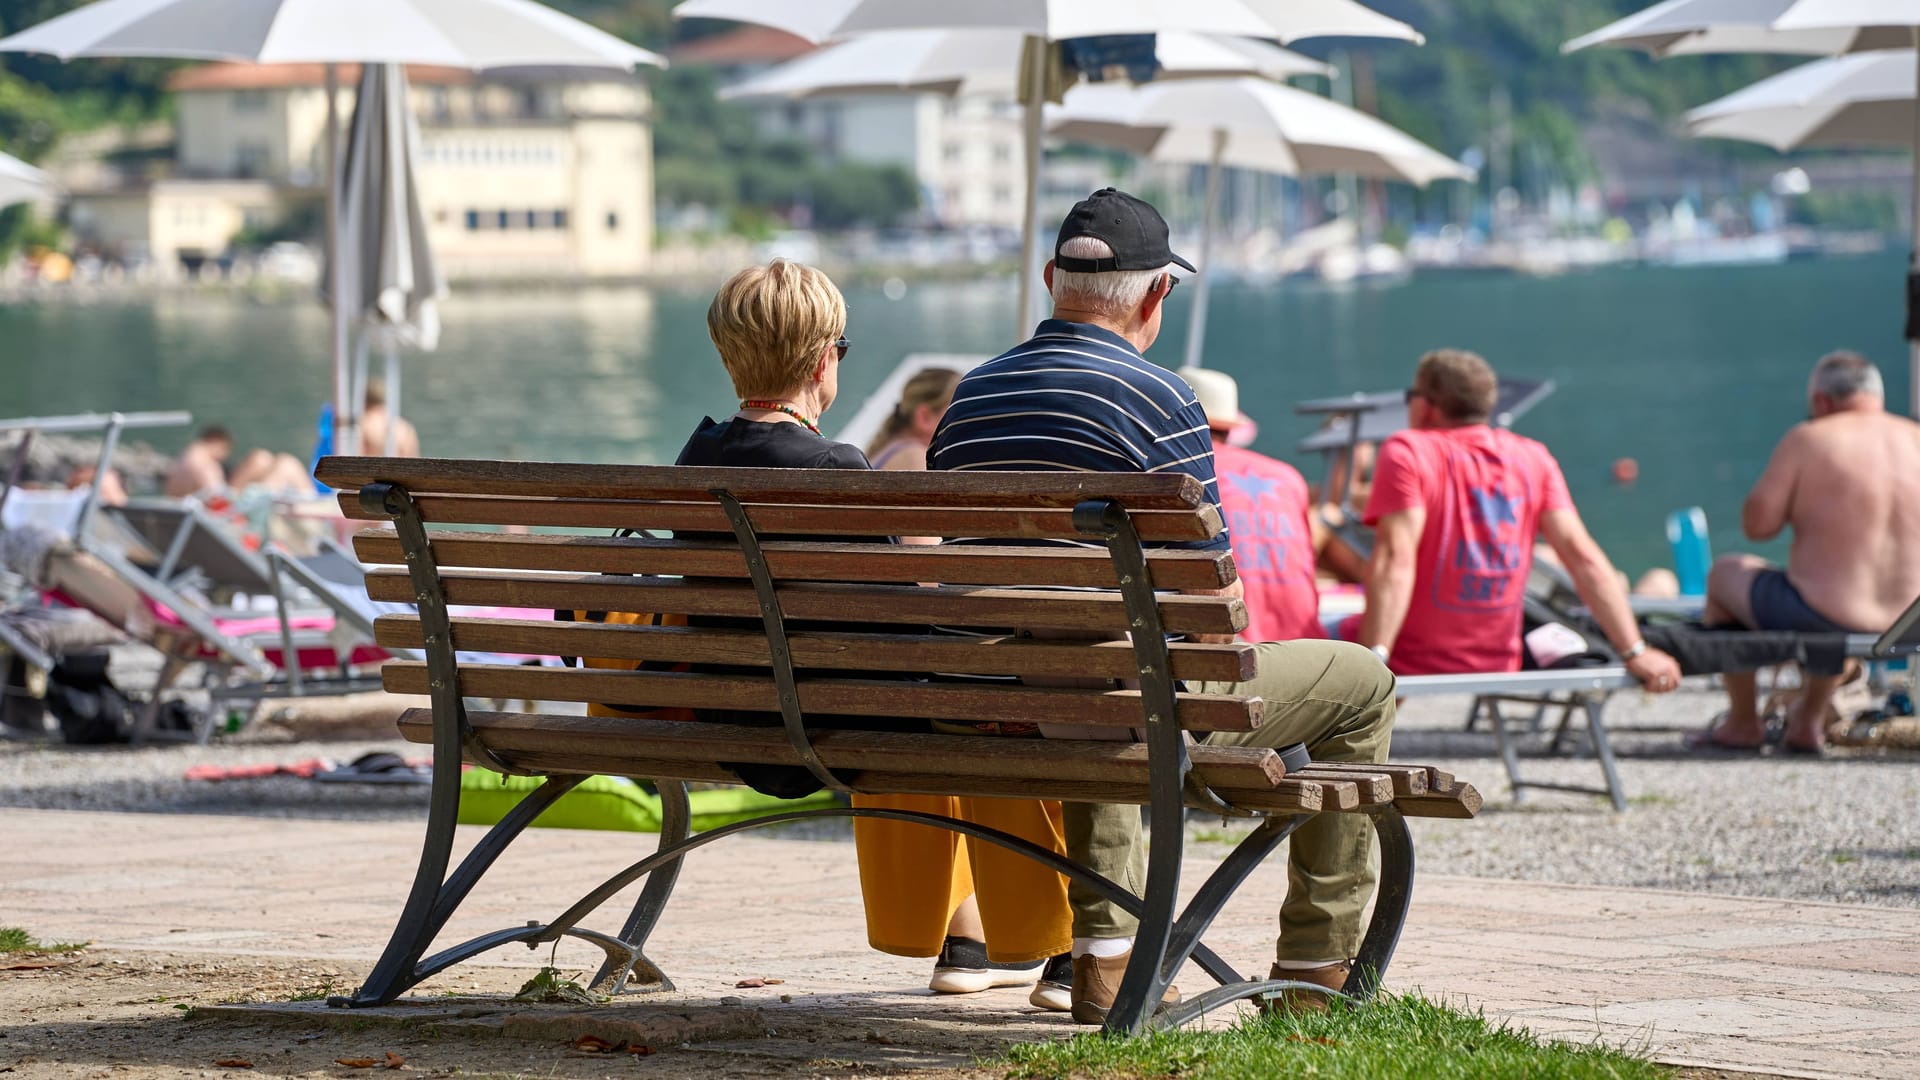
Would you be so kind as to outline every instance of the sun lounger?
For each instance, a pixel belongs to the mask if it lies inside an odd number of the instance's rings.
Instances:
[[[1403,697],[1472,695],[1473,703],[1468,725],[1484,714],[1490,722],[1517,803],[1528,789],[1554,790],[1606,796],[1616,811],[1626,810],[1626,797],[1604,723],[1604,705],[1615,691],[1638,688],[1638,682],[1622,666],[1505,673],[1409,676],[1399,679],[1396,692]],[[1514,703],[1532,709],[1535,720],[1557,707],[1562,714],[1548,749],[1557,754],[1570,746],[1576,715],[1585,721],[1587,739],[1604,775],[1604,787],[1529,780],[1522,775],[1510,718],[1499,706]]]

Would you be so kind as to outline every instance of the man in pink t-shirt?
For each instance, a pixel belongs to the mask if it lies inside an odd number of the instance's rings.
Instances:
[[[1542,444],[1488,425],[1498,397],[1497,377],[1485,360],[1467,351],[1440,350],[1423,357],[1407,399],[1410,429],[1390,437],[1380,448],[1364,522],[1375,528],[1375,546],[1369,565],[1368,600],[1357,641],[1374,649],[1400,675],[1511,672],[1522,667],[1522,604],[1536,538],[1544,538],[1568,570],[1584,603],[1630,670],[1650,691],[1663,692],[1677,688],[1681,671],[1671,656],[1649,647],[1640,633],[1617,573],[1578,517],[1557,462]]]
[[[1227,520],[1235,564],[1244,587],[1250,623],[1240,638],[1253,642],[1324,638],[1315,573],[1315,555],[1308,517],[1310,501],[1306,479],[1293,466],[1229,443],[1230,433],[1250,422],[1239,410],[1237,384],[1231,376],[1210,369],[1186,368],[1179,371],[1193,389],[1207,419],[1212,438],[1220,506]]]

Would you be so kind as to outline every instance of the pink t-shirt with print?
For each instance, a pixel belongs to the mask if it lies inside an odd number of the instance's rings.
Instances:
[[[1295,467],[1252,451],[1215,442],[1214,453],[1220,504],[1227,521],[1236,568],[1244,586],[1250,626],[1239,636],[1251,642],[1325,638],[1318,615],[1318,591],[1315,579],[1315,555],[1308,523],[1309,493],[1305,480]]]
[[[1560,466],[1542,444],[1504,430],[1476,425],[1458,428],[1401,431],[1384,442],[1377,457],[1372,491],[1364,519],[1370,527],[1387,515],[1423,507],[1427,516],[1417,551],[1415,582],[1405,623],[1391,650],[1391,668],[1400,675],[1518,671],[1521,664],[1523,599],[1541,514],[1573,507]]]

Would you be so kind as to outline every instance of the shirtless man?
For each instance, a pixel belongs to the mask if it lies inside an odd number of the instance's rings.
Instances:
[[[386,449],[387,430],[390,420],[393,427],[394,447],[392,456],[410,458],[420,457],[420,447],[417,433],[413,425],[403,418],[389,415],[383,381],[371,378],[365,390],[363,412],[358,425],[361,435],[362,454],[368,456],[387,456]]]
[[[1791,527],[1793,536],[1785,571],[1753,555],[1728,555],[1716,561],[1708,581],[1707,624],[1809,632],[1881,633],[1920,593],[1920,423],[1886,413],[1882,375],[1871,362],[1852,352],[1835,352],[1817,362],[1808,386],[1810,420],[1794,427],[1778,445],[1767,468],[1743,505],[1742,526],[1749,539],[1766,542]],[[1757,749],[1765,739],[1753,673],[1724,675],[1730,708],[1724,721],[1692,742],[1729,749]],[[1840,672],[1809,672],[1798,707],[1789,718],[1782,746],[1789,752],[1820,753],[1826,741],[1821,720],[1840,681]]]
[[[224,464],[231,457],[234,447],[232,435],[224,427],[210,426],[201,430],[177,458],[168,473],[164,487],[167,497],[180,498],[208,491],[218,491],[228,486]]]

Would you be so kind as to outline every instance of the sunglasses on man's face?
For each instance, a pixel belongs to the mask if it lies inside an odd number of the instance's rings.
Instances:
[[[1180,284],[1181,279],[1171,274],[1165,276],[1166,283],[1165,290],[1165,295],[1170,296],[1171,292]]]
[[[837,353],[837,359],[842,361],[846,358],[851,346],[850,340],[846,336],[841,336],[833,343]]]
[[[1424,396],[1418,389],[1411,387],[1407,387],[1404,392],[1404,402],[1410,405],[1412,401],[1418,398],[1424,398]]]

